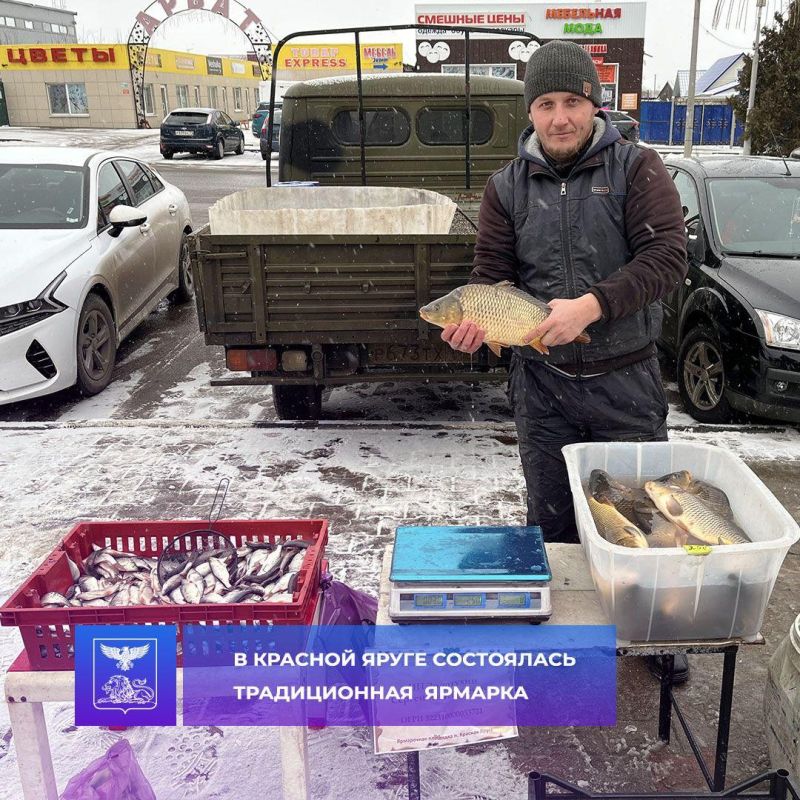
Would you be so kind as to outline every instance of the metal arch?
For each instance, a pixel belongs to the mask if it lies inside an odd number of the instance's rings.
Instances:
[[[129,34],[127,46],[137,124],[139,128],[147,126],[144,102],[144,88],[147,54],[152,34],[138,17]],[[241,31],[248,40],[257,59],[263,81],[270,81],[272,60],[272,37],[259,18],[252,27],[253,32]],[[190,11],[206,11],[221,16],[238,28],[233,20],[208,8],[185,8],[170,14],[168,19]],[[155,6],[164,7],[160,0],[154,0],[142,11],[145,15]],[[253,13],[238,0],[229,0],[244,12]],[[152,29],[153,33],[166,20],[162,20]]]

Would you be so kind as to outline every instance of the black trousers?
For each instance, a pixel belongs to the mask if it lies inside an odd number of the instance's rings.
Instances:
[[[556,373],[539,362],[524,359],[514,354],[510,367],[509,396],[517,428],[520,454],[527,490],[527,525],[541,525],[546,542],[579,542],[565,461],[560,448],[572,443],[615,441],[662,441],[667,439],[666,419],[668,406],[661,380],[658,361],[655,356],[617,370],[593,378],[571,379]]]

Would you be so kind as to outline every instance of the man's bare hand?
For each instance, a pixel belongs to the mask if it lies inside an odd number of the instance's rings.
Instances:
[[[474,322],[467,320],[463,320],[459,325],[449,324],[443,329],[441,336],[442,340],[449,344],[455,350],[467,353],[474,353],[480,348],[484,341],[486,330],[479,328]]]
[[[548,305],[553,311],[544,322],[524,337],[528,343],[538,338],[545,347],[561,345],[571,343],[590,324],[602,318],[602,312],[599,302],[593,294],[586,294],[576,299],[554,299]]]

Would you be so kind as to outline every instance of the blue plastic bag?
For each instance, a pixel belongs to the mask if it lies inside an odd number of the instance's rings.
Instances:
[[[115,743],[104,755],[93,762],[80,773],[72,778],[61,796],[61,800],[156,800],[156,796],[138,764],[133,751],[128,741],[123,739]]]

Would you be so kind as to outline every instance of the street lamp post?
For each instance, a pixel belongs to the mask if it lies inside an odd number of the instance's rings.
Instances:
[[[755,104],[756,87],[759,61],[759,51],[761,27],[762,13],[763,9],[766,4],[766,0],[756,0],[757,10],[757,20],[754,47],[751,70],[751,75],[749,91],[749,97],[745,131],[749,129],[750,114]],[[743,148],[742,155],[749,156],[751,152],[751,139],[748,132],[743,142]]]
[[[684,150],[683,154],[685,158],[691,157],[693,140],[696,79],[697,58],[699,27],[701,0],[695,0],[690,69],[688,93],[687,99]]]

